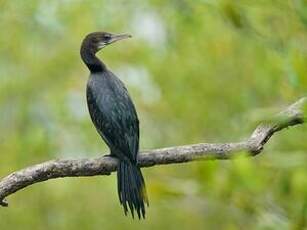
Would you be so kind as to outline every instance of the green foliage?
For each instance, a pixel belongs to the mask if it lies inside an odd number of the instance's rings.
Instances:
[[[79,57],[80,42],[88,32],[99,30],[114,32],[128,32],[134,35],[133,39],[109,46],[99,54],[107,64],[127,85],[136,104],[141,123],[141,147],[147,149],[201,142],[237,141],[250,134],[258,120],[305,95],[307,87],[307,21],[306,0],[281,1],[175,0],[164,1],[160,0],[106,1],[91,0],[81,1],[66,0],[40,1],[0,0],[0,131],[1,166],[0,175],[4,176],[13,171],[36,163],[58,157],[96,156],[107,151],[92,125],[86,108],[85,89],[88,72]],[[307,156],[306,127],[302,126],[282,133],[271,140],[264,153],[253,159],[237,159],[233,161],[203,162],[150,168],[144,170],[150,201],[147,221],[134,221],[124,216],[117,198],[115,176],[56,180],[36,185],[9,197],[10,208],[0,208],[0,229],[160,229],[303,229],[307,227]]]

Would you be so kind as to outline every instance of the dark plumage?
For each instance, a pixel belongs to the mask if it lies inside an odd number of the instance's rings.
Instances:
[[[88,35],[83,40],[80,53],[83,61],[87,66],[91,73],[87,85],[87,100],[90,116],[98,132],[110,149],[111,155],[119,159],[119,163],[117,171],[118,195],[121,203],[124,209],[126,215],[129,209],[133,217],[135,209],[139,218],[145,218],[145,203],[148,203],[144,180],[140,169],[137,165],[137,156],[139,149],[139,123],[136,111],[133,103],[124,84],[94,55],[102,48],[116,41],[131,37],[130,35],[116,35],[104,32],[96,32]]]

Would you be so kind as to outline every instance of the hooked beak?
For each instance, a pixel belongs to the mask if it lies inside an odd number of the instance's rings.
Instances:
[[[115,35],[117,34],[112,34],[109,40],[107,41],[103,41],[98,44],[98,50],[100,50],[106,46],[117,41],[133,37],[129,34],[121,34]]]
[[[118,35],[112,35],[112,36],[109,42],[107,43],[109,44],[113,43],[117,41],[129,38],[133,37],[129,34],[120,34]]]

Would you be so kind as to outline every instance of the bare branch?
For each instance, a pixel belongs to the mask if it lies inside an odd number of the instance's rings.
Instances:
[[[303,106],[306,106],[307,98],[303,98],[298,101],[279,114],[271,121],[264,122],[257,127],[251,136],[246,141],[231,143],[204,143],[151,150],[145,151],[140,154],[138,158],[138,162],[141,167],[149,167],[166,164],[181,163],[198,160],[230,159],[243,152],[248,152],[250,157],[258,154],[262,151],[264,146],[273,134],[288,127],[303,123],[305,119]],[[12,173],[0,181],[0,205],[5,206],[9,205],[3,200],[8,196],[30,185],[51,179],[63,177],[73,177],[103,175],[110,175],[112,171],[116,171],[117,161],[115,158],[107,157],[98,157],[100,158],[80,159],[56,160],[49,161],[26,168]]]

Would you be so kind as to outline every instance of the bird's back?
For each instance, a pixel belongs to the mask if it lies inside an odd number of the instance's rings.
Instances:
[[[137,156],[139,144],[139,124],[137,114],[133,103],[123,83],[110,71],[107,70],[103,72],[91,74],[87,86],[87,99],[89,111],[93,122],[96,128],[111,150],[112,154],[116,155],[120,158],[124,158],[128,157],[130,160],[135,162]]]

